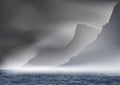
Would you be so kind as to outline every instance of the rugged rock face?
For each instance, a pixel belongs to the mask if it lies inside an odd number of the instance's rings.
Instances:
[[[42,49],[38,55],[32,59],[25,65],[23,66],[58,66],[64,63],[70,59],[70,58],[79,54],[85,46],[93,41],[96,37],[99,31],[96,29],[89,26],[83,24],[79,24],[78,26],[77,24],[76,30],[74,36],[74,37],[65,47],[61,48],[47,47]],[[57,62],[57,63],[55,62],[56,60]]]
[[[120,37],[119,39],[120,31],[120,3],[118,3],[114,8],[113,12],[109,21],[109,23],[107,23],[104,27],[103,25],[103,29],[97,40],[99,40],[101,43],[102,39],[104,39],[105,42],[103,43],[106,43],[111,45],[111,44],[115,46],[116,46],[120,45]]]
[[[104,27],[103,25],[103,30],[101,32],[98,36],[96,40],[91,44],[86,47],[83,52],[82,52],[77,56],[70,59],[70,61],[63,65],[61,66],[75,66],[79,65],[79,66],[84,64],[85,63],[96,62],[102,60],[100,61],[104,60],[108,60],[106,59],[110,60],[108,59],[113,57],[110,57],[110,55],[117,51],[118,52],[120,48],[119,45],[120,47],[120,36],[119,38],[120,34],[120,3],[118,3],[114,8],[113,12],[109,21]]]

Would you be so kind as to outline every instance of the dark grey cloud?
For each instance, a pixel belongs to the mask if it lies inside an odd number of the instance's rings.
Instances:
[[[16,50],[26,47],[32,44],[36,41],[35,34],[36,36],[36,31],[35,33],[30,31],[25,32],[23,31],[17,30],[13,28],[9,28],[9,29],[4,28],[2,29],[1,27],[0,32],[0,62],[1,66],[2,64],[7,57],[5,57],[10,55],[8,54],[10,54]]]
[[[111,12],[113,7],[116,3],[112,2],[103,4],[103,3],[82,3],[83,1],[79,3],[73,3],[78,1],[74,0],[76,1],[62,0],[1,0],[2,6],[1,4],[0,10],[1,14],[0,15],[0,52],[0,58],[1,66],[10,66],[12,65],[21,66],[37,55],[39,56],[39,54],[42,55],[41,50],[44,50],[43,54],[49,50],[51,48],[56,48],[55,50],[60,49],[58,48],[63,48],[73,39],[76,25],[81,23],[83,24],[87,24],[96,28],[96,29],[101,27],[101,25],[102,25],[108,21]],[[63,61],[59,61],[59,64],[60,62],[62,63],[66,61],[65,58],[61,58],[63,59]],[[54,58],[50,58],[53,59],[58,59],[57,57],[59,56],[55,55]],[[43,58],[47,60],[48,62],[49,58],[45,57]],[[57,61],[53,63],[57,63],[58,61]],[[53,53],[57,54],[54,52],[53,52]],[[42,58],[41,56],[40,59]],[[50,62],[46,63],[47,64]]]

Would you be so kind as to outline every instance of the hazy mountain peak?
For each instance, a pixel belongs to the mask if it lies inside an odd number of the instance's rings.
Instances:
[[[70,61],[63,65],[61,66],[76,66],[87,65],[91,65],[93,66],[105,64],[104,66],[109,65],[113,65],[117,66],[118,65],[116,61],[120,59],[117,55],[119,52],[120,46],[119,48],[120,44],[120,37],[119,39],[120,31],[120,3],[118,3],[114,8],[113,12],[109,21],[106,25],[103,26],[103,30],[101,32],[98,36],[98,37],[93,43],[89,45],[77,56],[70,59]],[[111,62],[112,60],[112,64]],[[113,63],[114,61],[114,65]]]

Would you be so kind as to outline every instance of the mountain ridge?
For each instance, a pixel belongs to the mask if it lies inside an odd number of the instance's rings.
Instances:
[[[120,23],[119,25],[120,19],[120,2],[116,4],[114,8],[112,14],[108,23],[107,23],[103,26],[103,30],[101,32],[98,36],[96,40],[91,44],[84,49],[82,53],[79,54],[79,55],[72,58],[66,63],[60,66],[75,66],[87,64],[99,61],[99,60],[102,61],[103,59],[108,60],[106,59],[111,57],[107,56],[109,55],[115,51],[119,52],[118,51],[119,48],[120,50],[120,41],[119,37],[120,31]],[[105,56],[106,54],[106,57],[103,56]]]

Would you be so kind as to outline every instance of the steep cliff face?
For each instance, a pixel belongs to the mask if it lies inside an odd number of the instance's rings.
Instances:
[[[99,38],[97,40],[99,39],[100,43],[101,42],[103,38],[105,42],[103,42],[111,45],[118,46],[120,45],[120,37],[119,39],[120,31],[120,3],[118,3],[114,8],[113,12],[109,21],[104,27],[103,25],[103,29],[100,35],[99,34]]]
[[[96,40],[91,44],[86,47],[79,55],[70,59],[70,61],[63,65],[61,66],[78,66],[82,65],[86,63],[90,64],[92,61],[92,63],[101,61],[106,60],[106,62],[108,61],[109,63],[109,59],[116,58],[114,55],[114,57],[109,55],[114,54],[120,50],[117,49],[120,49],[120,36],[119,38],[120,34],[120,3],[119,3],[114,7],[113,12],[110,19],[108,23],[103,26],[103,30],[101,32],[98,36]]]
[[[120,24],[120,1],[114,8],[113,12],[110,19],[109,24],[116,25],[120,26],[119,22]]]
[[[88,26],[84,24],[78,24],[76,28],[76,30],[74,36],[74,37],[67,45],[62,48],[49,47],[49,46],[42,49],[40,51],[37,56],[32,59],[28,61],[28,63],[23,66],[58,66],[64,63],[70,59],[70,58],[79,54],[87,44],[91,43],[96,37],[99,31],[96,29],[92,27]],[[56,61],[58,62],[55,62]]]

